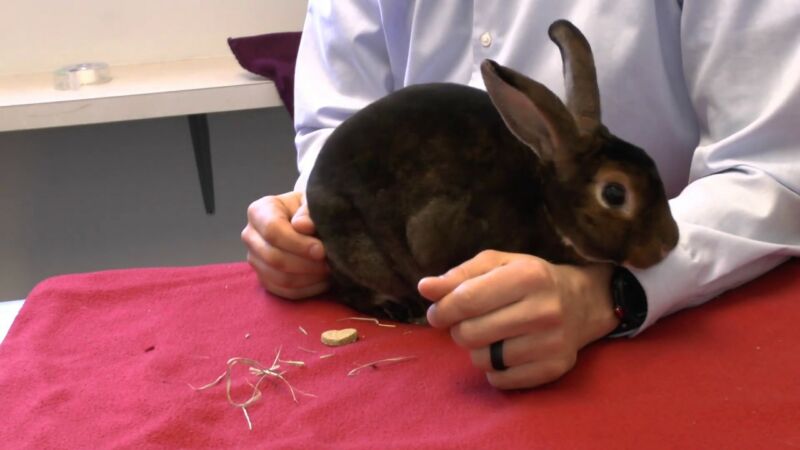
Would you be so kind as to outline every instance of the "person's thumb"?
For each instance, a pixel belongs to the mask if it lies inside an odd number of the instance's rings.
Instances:
[[[306,201],[302,201],[300,206],[292,217],[291,222],[294,229],[299,233],[307,235],[313,235],[315,232],[315,228],[310,216]]]

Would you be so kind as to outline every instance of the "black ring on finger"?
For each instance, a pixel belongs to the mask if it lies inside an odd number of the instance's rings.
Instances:
[[[504,371],[509,367],[505,365],[503,357],[503,339],[495,342],[490,345],[490,354],[491,364],[494,370],[499,371]]]

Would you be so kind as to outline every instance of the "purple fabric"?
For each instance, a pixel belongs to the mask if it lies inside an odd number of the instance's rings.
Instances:
[[[293,97],[295,64],[300,40],[301,32],[285,32],[234,38],[228,38],[228,44],[240,65],[245,69],[255,74],[263,76],[274,82],[280,97],[289,113],[293,118]]]

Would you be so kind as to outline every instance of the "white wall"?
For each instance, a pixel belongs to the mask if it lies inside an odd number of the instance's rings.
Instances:
[[[226,42],[226,38],[282,31],[301,30],[307,1],[296,0],[0,0],[0,74],[49,72],[68,64],[90,61],[103,61],[113,65],[228,55],[229,51]]]
[[[244,259],[244,249],[239,239],[248,203],[262,195],[290,190],[296,176],[292,123],[282,108],[215,114],[209,116],[217,211],[212,217],[204,212],[186,119],[182,117],[95,125],[0,133],[0,301],[25,297],[36,282],[56,274],[142,266],[193,265]],[[161,61],[230,54],[225,39],[232,37],[300,29],[307,2],[294,0],[0,0],[0,74],[50,71],[66,64],[97,59],[114,64]]]

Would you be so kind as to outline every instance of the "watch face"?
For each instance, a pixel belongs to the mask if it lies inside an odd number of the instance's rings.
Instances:
[[[633,274],[623,267],[617,267],[612,277],[612,296],[614,303],[615,312],[620,319],[619,331],[624,331],[637,328],[644,322],[647,312],[647,306],[646,295],[641,285]]]

